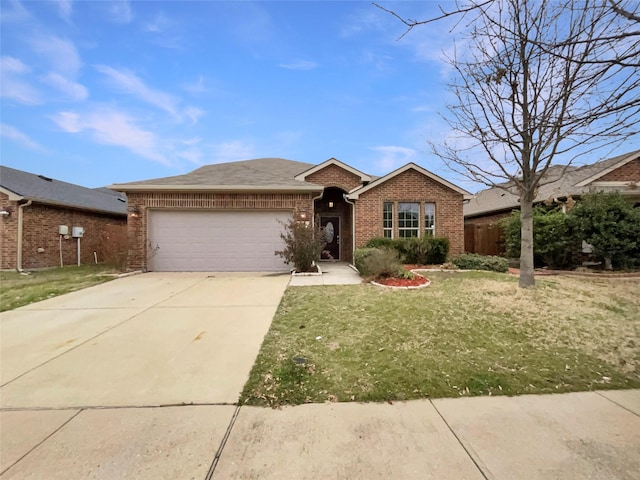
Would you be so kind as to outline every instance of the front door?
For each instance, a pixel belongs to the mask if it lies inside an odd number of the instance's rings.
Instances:
[[[326,260],[340,260],[340,217],[326,217],[322,216],[320,220],[321,226],[324,229],[325,237],[327,243],[322,252],[321,259]]]

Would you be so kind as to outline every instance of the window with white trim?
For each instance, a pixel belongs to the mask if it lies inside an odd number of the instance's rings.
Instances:
[[[428,202],[424,204],[424,232],[426,236],[435,236],[435,203]]]
[[[420,203],[414,203],[402,202],[398,204],[398,232],[400,238],[415,237],[419,237],[419,227],[420,207]]]
[[[383,236],[386,238],[393,238],[393,202],[383,202]]]

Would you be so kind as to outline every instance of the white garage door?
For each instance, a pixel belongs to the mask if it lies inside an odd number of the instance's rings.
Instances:
[[[151,210],[148,219],[148,238],[150,242],[149,258],[149,269],[155,271],[285,271],[289,269],[281,257],[274,255],[274,250],[282,250],[284,244],[279,236],[284,227],[277,220],[286,221],[292,217],[291,212],[275,211],[187,211]]]

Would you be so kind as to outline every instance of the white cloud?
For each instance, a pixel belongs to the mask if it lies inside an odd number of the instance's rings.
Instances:
[[[201,142],[202,140],[202,139],[198,137],[195,137],[190,139],[184,140],[181,142],[182,144],[190,146],[195,145]]]
[[[375,161],[376,164],[379,170],[386,173],[414,160],[417,153],[416,149],[398,146],[378,146],[370,148],[381,155]]]
[[[197,81],[189,84],[184,85],[184,89],[189,93],[193,95],[199,95],[208,92],[209,88],[205,84],[204,76],[200,75]]]
[[[125,113],[109,109],[103,109],[81,114],[73,112],[61,112],[51,118],[64,131],[70,133],[90,132],[94,141],[101,144],[112,145],[123,147],[142,157],[164,164],[170,163],[160,150],[158,137],[152,132],[144,130],[135,125],[135,121]]]
[[[74,100],[84,100],[88,98],[89,93],[86,87],[76,82],[70,80],[57,73],[49,73],[43,80],[50,85],[57,89],[68,97]]]
[[[169,113],[176,118],[180,117],[177,106],[180,100],[173,96],[162,91],[153,89],[144,84],[142,80],[134,74],[128,71],[120,70],[104,65],[97,65],[95,68],[109,78],[115,86],[124,92],[137,97],[141,100]]]
[[[256,155],[253,146],[247,143],[245,143],[239,140],[236,140],[214,145],[214,156],[217,163],[236,161],[252,158]]]
[[[158,33],[164,32],[171,27],[172,23],[168,18],[163,12],[159,12],[155,17],[153,21],[145,24],[144,28],[147,32]]]
[[[42,97],[39,91],[21,78],[20,76],[29,72],[30,68],[20,60],[9,56],[2,56],[0,59],[0,96],[14,100],[27,105],[36,105],[42,103]]]
[[[203,155],[201,151],[197,149],[193,148],[188,150],[176,153],[178,157],[186,160],[193,164],[202,165],[202,159]]]
[[[14,23],[24,22],[31,18],[30,13],[25,9],[20,1],[16,0],[10,1],[4,1],[0,2],[0,21],[8,23]]]
[[[41,152],[46,152],[46,149],[39,144],[33,140],[27,135],[22,132],[16,128],[7,124],[0,124],[0,136],[6,138],[15,142],[29,149]]]
[[[58,10],[60,17],[64,19],[65,21],[69,21],[72,13],[73,7],[73,0],[57,0]]]
[[[279,66],[286,69],[297,70],[311,70],[316,68],[320,65],[317,62],[304,60],[299,60],[291,63],[283,64],[279,64]]]
[[[134,15],[130,4],[128,0],[117,0],[111,2],[107,4],[107,10],[110,20],[115,23],[122,24],[126,24],[130,23],[133,19]]]
[[[196,107],[190,106],[189,106],[185,108],[183,112],[185,116],[186,116],[191,120],[192,124],[196,124],[201,116],[202,116],[206,113],[204,111]]]
[[[0,59],[0,69],[4,72],[14,73],[19,74],[28,73],[30,70],[30,68],[20,60],[10,56],[2,56]]]
[[[82,65],[80,57],[75,46],[71,41],[60,38],[53,35],[42,35],[31,38],[31,45],[34,51],[42,55],[49,62],[52,70],[69,78],[76,78]]]

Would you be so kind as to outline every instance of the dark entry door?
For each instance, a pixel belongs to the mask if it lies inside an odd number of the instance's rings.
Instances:
[[[321,226],[324,230],[327,243],[322,252],[321,258],[325,260],[340,260],[340,217],[321,217]]]

